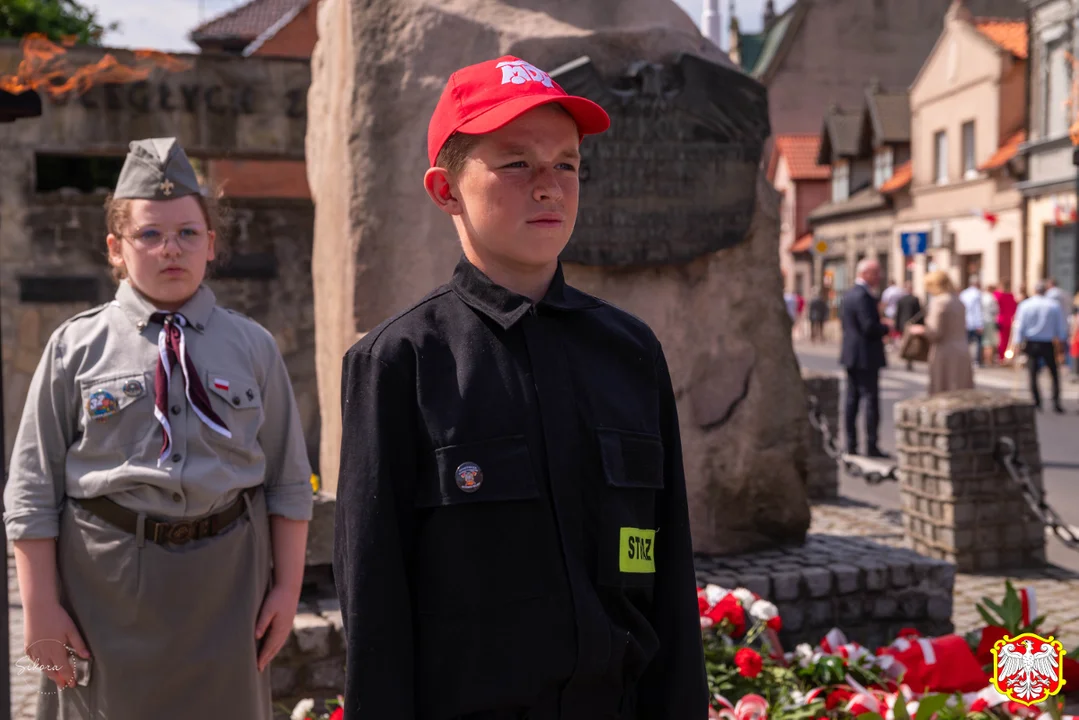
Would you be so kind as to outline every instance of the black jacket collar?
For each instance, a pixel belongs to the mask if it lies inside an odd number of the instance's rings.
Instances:
[[[453,273],[451,288],[466,304],[490,317],[504,329],[508,329],[527,313],[533,305],[531,299],[496,284],[462,255]],[[565,311],[572,311],[600,307],[600,301],[565,284],[562,266],[560,261],[549,287],[538,305]]]

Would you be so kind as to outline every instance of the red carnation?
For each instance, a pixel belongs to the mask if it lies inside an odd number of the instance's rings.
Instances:
[[[770,629],[776,632],[780,632],[782,629],[782,622],[781,617],[777,615],[777,616],[767,621],[766,626]]]
[[[841,688],[839,688],[828,694],[825,703],[826,710],[832,710],[845,704],[854,696],[853,691]]]
[[[338,707],[330,714],[329,720],[344,720],[344,712],[342,707]]]
[[[970,707],[968,712],[983,712],[988,709],[989,706],[988,701],[983,698],[979,698],[973,702]]]
[[[741,675],[747,678],[754,678],[758,676],[762,670],[763,666],[763,662],[760,654],[749,648],[742,648],[735,655],[734,661]]]
[[[745,612],[737,598],[733,594],[729,594],[724,597],[704,615],[714,621],[717,625],[725,620],[729,621],[733,627],[732,633],[733,637],[740,637],[745,631],[746,618]]]

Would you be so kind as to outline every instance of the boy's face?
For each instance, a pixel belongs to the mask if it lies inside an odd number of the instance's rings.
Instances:
[[[569,241],[577,216],[579,191],[578,170],[580,163],[578,128],[571,116],[554,103],[532,109],[500,129],[481,137],[469,155],[461,171],[453,176],[438,168],[429,169],[426,181],[429,192],[439,207],[453,216],[467,255],[517,269],[543,268],[553,263]]]

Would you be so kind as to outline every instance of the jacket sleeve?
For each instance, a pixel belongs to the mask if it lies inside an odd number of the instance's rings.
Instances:
[[[872,297],[866,293],[866,297],[857,303],[853,309],[855,320],[861,335],[866,338],[879,338],[888,334],[888,328],[881,321],[877,307]]]
[[[368,353],[354,348],[345,356],[342,381],[342,445],[337,494],[333,564],[346,640],[345,720],[414,720],[412,597],[409,570],[413,530],[412,491],[415,475],[415,384],[408,381],[406,368],[388,365]]]
[[[638,717],[654,720],[688,720],[708,717],[708,691],[696,591],[696,584],[679,426],[674,394],[665,358],[660,348],[656,361],[664,455],[664,487],[657,507],[656,574],[651,622],[659,637],[659,649],[638,684]]]
[[[73,383],[65,369],[64,357],[66,350],[58,329],[48,342],[31,381],[11,456],[10,471],[4,491],[4,522],[9,540],[54,538],[59,535],[59,516],[66,492],[66,460],[68,449],[73,445],[80,405]]]
[[[264,353],[272,359],[262,387],[265,421],[259,431],[258,440],[266,459],[265,488],[268,513],[300,521],[311,521],[313,508],[313,495],[310,481],[311,471],[300,414],[286,365],[272,336],[266,333],[267,342]]]

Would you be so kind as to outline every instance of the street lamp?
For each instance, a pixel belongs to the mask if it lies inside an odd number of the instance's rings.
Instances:
[[[21,118],[37,117],[42,114],[42,106],[40,96],[34,90],[14,94],[0,89],[0,123],[12,122]],[[8,593],[6,586],[0,596],[0,658],[10,658],[10,638]],[[10,672],[10,662],[4,662],[0,675],[0,710],[7,719],[11,717]],[[0,462],[3,462],[0,489],[6,486],[7,475],[6,454],[6,446],[4,430],[4,404],[2,366],[0,366]],[[5,567],[7,542],[5,526],[0,521],[0,547],[4,547]],[[0,327],[0,359],[3,355],[3,344],[2,327]],[[0,496],[0,507],[2,507],[2,496]]]

